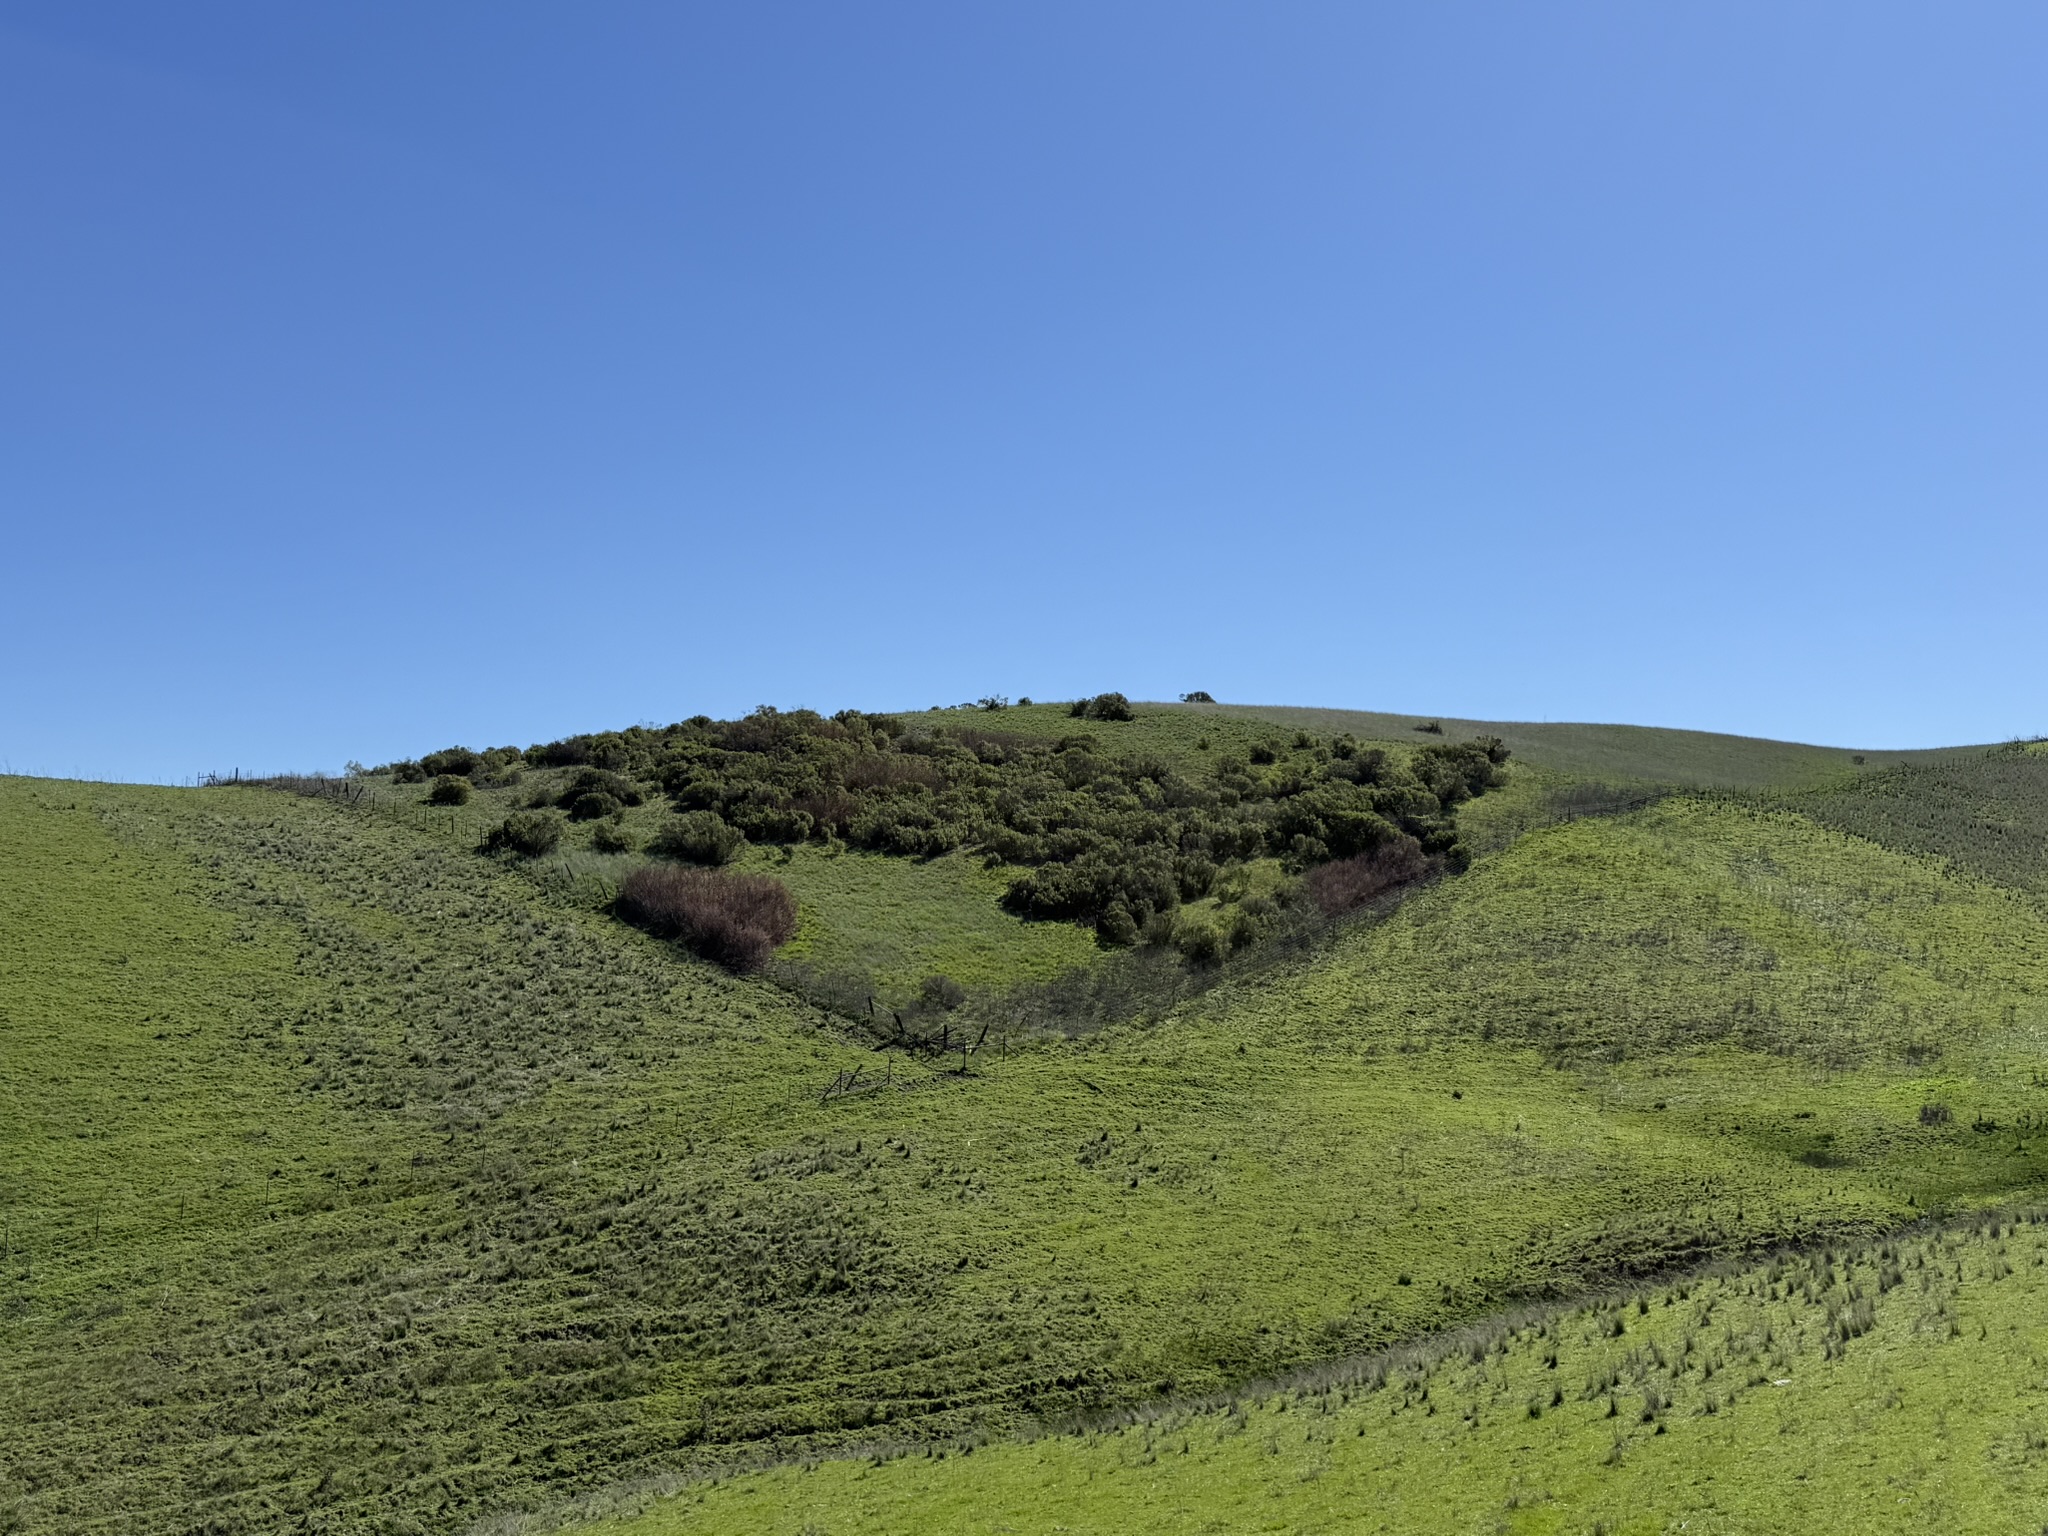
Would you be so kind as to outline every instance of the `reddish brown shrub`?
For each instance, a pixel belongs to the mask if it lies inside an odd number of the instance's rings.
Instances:
[[[623,881],[617,903],[622,916],[660,937],[673,939],[702,955],[741,973],[757,969],[796,931],[796,904],[788,888],[773,877],[759,874],[739,874],[661,864],[637,869]]]
[[[1333,915],[1352,910],[1396,887],[1413,882],[1431,872],[1435,865],[1414,838],[1405,836],[1351,857],[1319,866],[1307,872],[1303,884],[1324,915]]]

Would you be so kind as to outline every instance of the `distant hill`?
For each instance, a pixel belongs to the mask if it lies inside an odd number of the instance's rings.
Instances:
[[[1846,749],[1671,728],[1610,724],[1491,721],[1291,706],[1150,704],[1147,709],[1184,709],[1270,721],[1279,726],[1329,733],[1348,731],[1364,739],[1415,741],[1429,738],[1414,727],[1434,721],[1448,738],[1497,735],[1526,763],[1567,775],[1631,779],[1695,787],[1759,788],[1809,786],[1847,775],[1901,764],[1937,761],[1986,749],[1967,746],[1921,750]]]

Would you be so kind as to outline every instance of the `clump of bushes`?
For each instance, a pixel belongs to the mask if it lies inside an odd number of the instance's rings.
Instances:
[[[1452,808],[1505,781],[1502,770],[1510,751],[1498,737],[1484,737],[1461,743],[1427,746],[1414,755],[1413,770],[1445,809]]]
[[[995,729],[1001,712],[952,719],[780,710],[765,706],[737,721],[694,718],[661,728],[640,727],[528,749],[527,762],[577,766],[554,797],[564,811],[604,823],[656,781],[677,813],[649,849],[665,859],[717,867],[751,843],[783,845],[807,841],[925,859],[970,850],[988,865],[1020,868],[1004,903],[1019,916],[1091,924],[1104,944],[1170,947],[1180,907],[1217,892],[1219,876],[1267,858],[1295,875],[1411,840],[1434,870],[1464,867],[1454,808],[1500,781],[1507,752],[1498,741],[1420,741],[1405,751],[1368,747],[1349,737],[1274,732],[1244,756],[1226,753],[1186,768],[1119,751],[1080,729],[1056,740]],[[1341,906],[1388,873],[1372,862],[1330,877],[1329,899]],[[1234,951],[1266,924],[1254,913],[1218,917],[1218,930]],[[1083,718],[1113,720],[1131,707],[1121,695],[1105,694],[1078,706]]]
[[[740,972],[756,971],[796,930],[796,903],[783,883],[764,874],[745,874],[658,864],[636,870],[623,882],[616,904],[621,915],[655,935],[677,941],[700,955]]]
[[[565,808],[573,806],[579,799],[591,795],[607,796],[619,806],[637,806],[643,803],[643,795],[635,782],[624,774],[604,768],[586,767],[577,772],[557,795],[557,803]]]
[[[659,856],[699,865],[718,866],[729,864],[747,844],[745,836],[713,810],[689,811],[670,819],[649,845],[649,851]]]
[[[1180,695],[1180,701],[1184,703],[1191,703],[1212,704],[1216,702],[1212,694],[1205,690],[1198,689],[1187,692]]]
[[[468,778],[450,774],[445,774],[436,778],[426,797],[427,803],[437,806],[460,806],[468,803],[473,792]]]
[[[482,847],[486,853],[509,852],[525,858],[537,858],[552,853],[559,844],[563,832],[559,819],[543,811],[519,811],[513,813],[487,834]]]
[[[479,754],[465,747],[455,746],[424,755],[418,762],[424,774],[434,777],[453,776],[468,777],[476,771],[480,762]]]
[[[1104,721],[1131,721],[1134,717],[1131,705],[1126,696],[1119,692],[1105,692],[1087,700],[1076,701],[1069,710],[1073,717]]]
[[[644,796],[632,779],[618,772],[604,768],[587,766],[578,771],[554,797],[554,803],[567,810],[571,821],[594,821],[616,816],[624,807],[641,805]]]

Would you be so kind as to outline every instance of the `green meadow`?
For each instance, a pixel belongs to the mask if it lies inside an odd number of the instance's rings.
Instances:
[[[250,786],[182,790],[0,780],[0,1531],[433,1532],[634,1516],[637,1530],[1593,1530],[1902,1528],[1911,1519],[1998,1530],[2039,1497],[2036,1227],[1981,1217],[2038,1199],[2048,1167],[2048,943],[2033,830],[2048,800],[2048,757],[2011,747],[1897,761],[1672,733],[1554,727],[1462,816],[1472,868],[1220,967],[1169,1008],[1070,1030],[1001,1030],[973,1057],[913,1055],[761,976],[738,977],[620,923],[606,908],[637,852],[602,852],[575,822],[558,853],[524,863],[475,852],[482,830],[565,775],[537,768],[450,813],[385,780],[353,804]],[[802,844],[748,850],[738,867],[786,881],[799,917],[782,959],[821,972],[857,970],[899,994],[944,973],[999,1019],[1009,990],[1122,963],[1081,927],[1006,914],[1004,867],[964,852],[924,860]],[[1001,725],[1186,764],[1340,726],[1287,711],[1141,706],[1132,722],[1073,722],[1063,707],[1029,706]],[[1578,815],[1572,787],[1650,783],[1658,793]],[[656,797],[609,822],[643,845],[667,814]]]
[[[620,1497],[642,1511],[579,1527],[594,1536],[682,1536],[806,1531],[859,1536],[925,1531],[1113,1536],[1202,1532],[1589,1532],[2036,1531],[2048,1498],[2048,1417],[2040,1398],[2048,1349],[2048,1244],[2032,1215],[1793,1255],[1501,1322],[1206,1403],[1162,1407],[1068,1434],[1034,1440],[806,1463],[709,1482],[673,1498]]]

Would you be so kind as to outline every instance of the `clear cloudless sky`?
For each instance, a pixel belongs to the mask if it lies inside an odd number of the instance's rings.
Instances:
[[[2048,9],[2036,4],[1110,3],[192,3],[0,0],[0,760],[15,772],[174,779],[210,768],[314,768],[756,706],[916,708],[994,693],[1057,698],[1107,689],[1504,718],[1630,720],[1883,748],[2048,732]]]

